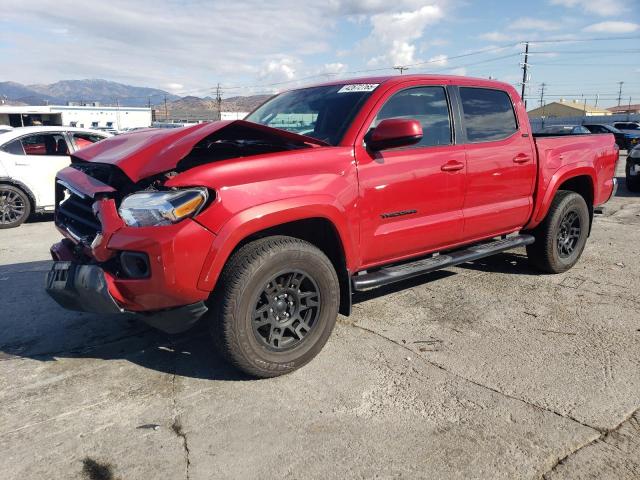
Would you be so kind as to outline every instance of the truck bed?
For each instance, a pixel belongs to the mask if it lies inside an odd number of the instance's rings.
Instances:
[[[619,151],[612,134],[554,135],[556,136],[542,135],[534,135],[534,142],[537,152],[539,164],[538,177],[536,187],[536,203],[532,219],[536,222],[541,220],[541,213],[547,210],[543,208],[552,200],[553,189],[548,187],[557,182],[562,183],[562,177],[567,173],[572,172],[573,177],[577,172],[590,179],[593,186],[593,205],[596,206],[606,202],[612,193],[614,184],[613,179]]]

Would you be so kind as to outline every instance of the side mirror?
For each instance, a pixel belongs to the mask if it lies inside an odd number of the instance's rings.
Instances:
[[[420,122],[414,119],[394,118],[381,121],[376,128],[371,131],[366,135],[365,140],[368,150],[376,151],[404,146],[412,145],[420,142],[423,137],[423,131]]]

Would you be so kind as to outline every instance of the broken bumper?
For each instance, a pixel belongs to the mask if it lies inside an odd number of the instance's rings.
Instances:
[[[46,291],[55,301],[63,307],[70,310],[98,313],[121,313],[126,311],[119,306],[110,293],[104,271],[96,265],[80,265],[65,261],[54,263],[46,278]]]
[[[128,311],[121,307],[111,294],[108,286],[113,283],[113,279],[103,269],[96,265],[82,265],[67,261],[59,261],[54,263],[46,278],[46,291],[58,304],[69,310],[105,314],[124,313]],[[168,333],[179,333],[187,330],[197,322],[208,309],[202,301],[192,304],[144,314],[143,320],[150,325]]]

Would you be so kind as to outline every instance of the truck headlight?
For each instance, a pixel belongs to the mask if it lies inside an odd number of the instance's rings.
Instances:
[[[121,217],[127,225],[137,227],[167,225],[174,223],[197,214],[206,203],[208,196],[207,190],[203,188],[193,188],[181,190],[150,192],[143,192],[132,194],[124,198],[118,211]]]

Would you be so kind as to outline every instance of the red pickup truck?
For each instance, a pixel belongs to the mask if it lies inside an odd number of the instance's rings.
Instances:
[[[525,245],[530,262],[544,272],[562,272],[572,267],[581,255],[591,228],[594,208],[614,195],[614,169],[619,153],[612,134],[536,138],[532,133],[523,103],[512,86],[495,81],[449,76],[416,75],[345,80],[289,91],[273,97],[241,121],[222,121],[169,130],[151,129],[113,137],[76,152],[69,167],[57,173],[55,223],[65,238],[50,249],[55,262],[47,277],[47,292],[64,308],[94,312],[137,312],[150,324],[169,332],[184,331],[203,316],[209,323],[216,348],[237,367],[255,376],[268,377],[290,372],[310,361],[326,343],[339,313],[350,314],[352,291],[370,289]]]

